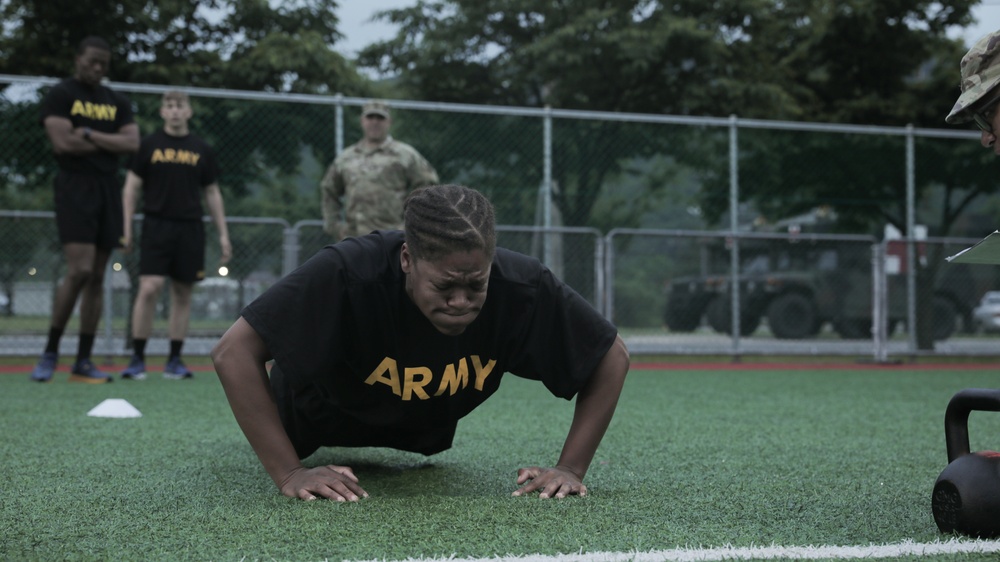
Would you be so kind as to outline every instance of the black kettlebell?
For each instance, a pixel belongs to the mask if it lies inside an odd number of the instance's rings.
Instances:
[[[1000,389],[965,389],[955,394],[949,402],[945,416],[945,431],[949,464],[939,476],[934,486],[932,497],[932,512],[938,527],[943,533],[957,533],[980,538],[994,538],[1000,536],[1000,453],[992,451],[971,452],[968,431],[968,418],[971,411],[1000,411]]]

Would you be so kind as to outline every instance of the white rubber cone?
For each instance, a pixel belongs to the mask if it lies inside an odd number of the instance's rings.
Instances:
[[[124,399],[106,399],[89,411],[87,415],[93,417],[116,418],[136,418],[142,416],[141,412]]]

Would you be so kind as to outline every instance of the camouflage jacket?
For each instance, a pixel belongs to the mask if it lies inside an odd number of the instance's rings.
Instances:
[[[403,203],[409,192],[419,187],[438,183],[438,175],[426,159],[410,145],[395,140],[390,136],[378,147],[368,149],[362,140],[340,154],[328,168],[321,182],[324,229],[338,239],[366,234],[377,229],[402,229]]]

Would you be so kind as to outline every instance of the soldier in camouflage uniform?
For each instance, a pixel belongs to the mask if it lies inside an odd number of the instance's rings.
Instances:
[[[338,239],[364,235],[378,229],[401,229],[403,220],[403,203],[408,193],[419,187],[439,183],[438,175],[426,159],[412,146],[396,140],[389,135],[391,120],[388,106],[383,101],[369,101],[362,109],[361,122],[364,138],[340,154],[326,171],[321,183],[324,230]]]
[[[973,121],[981,131],[981,142],[984,147],[992,147],[999,154],[1000,148],[997,144],[997,132],[1000,128],[1000,122],[997,110],[1000,102],[1000,31],[996,31],[980,39],[961,60],[961,94],[945,121],[952,124]]]

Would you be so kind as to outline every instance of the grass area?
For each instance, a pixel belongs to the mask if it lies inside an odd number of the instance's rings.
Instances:
[[[0,499],[0,557],[5,559],[146,560],[329,560],[646,551],[688,546],[864,545],[941,539],[930,512],[930,489],[946,462],[942,416],[950,396],[962,388],[996,386],[997,374],[991,370],[953,369],[820,369],[806,370],[636,370],[631,373],[617,415],[586,479],[591,495],[558,501],[511,497],[517,467],[555,462],[572,413],[572,403],[553,398],[537,383],[507,376],[499,393],[460,424],[454,449],[431,458],[384,449],[322,449],[306,462],[351,465],[372,497],[359,503],[303,502],[280,496],[236,426],[216,376],[204,371],[191,381],[150,380],[97,386],[67,384],[64,370],[48,385],[31,384],[23,374],[0,376],[0,401],[5,429],[0,455],[5,481]],[[969,420],[973,449],[1000,448],[1000,414],[975,412]],[[98,419],[85,414],[105,398],[125,398],[144,414],[139,419]],[[976,556],[948,556],[935,559],[970,560]]]

